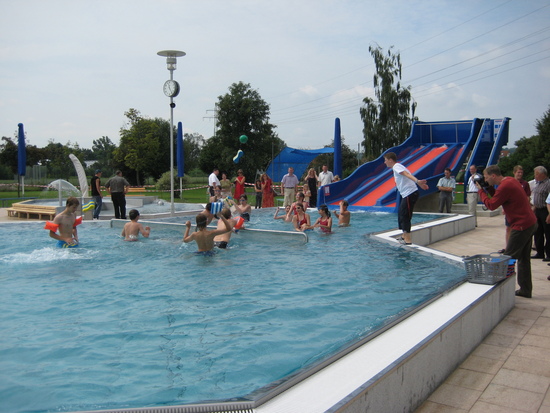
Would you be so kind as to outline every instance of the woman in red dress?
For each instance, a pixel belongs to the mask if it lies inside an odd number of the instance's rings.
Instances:
[[[241,169],[240,168],[237,172],[238,176],[235,179],[235,186],[234,199],[239,200],[241,195],[245,194],[245,178]]]
[[[267,174],[263,173],[261,177],[261,183],[263,195],[262,200],[262,208],[270,207],[274,207],[274,196],[272,186],[272,181]]]

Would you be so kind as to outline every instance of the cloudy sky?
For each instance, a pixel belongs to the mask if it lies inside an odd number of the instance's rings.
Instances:
[[[145,117],[170,119],[169,99],[163,95],[162,85],[169,77],[165,59],[156,53],[170,48],[188,53],[179,60],[174,76],[183,89],[175,101],[174,120],[183,122],[186,133],[197,132],[208,138],[214,133],[214,105],[232,83],[243,81],[259,92],[271,109],[271,119],[280,138],[292,147],[316,149],[332,142],[335,117],[340,117],[345,142],[355,150],[362,139],[362,124],[359,111],[363,97],[374,97],[373,84],[374,62],[367,48],[377,44],[386,50],[391,46],[401,55],[404,85],[410,85],[420,120],[429,121],[511,117],[510,141],[537,133],[534,124],[550,106],[550,0],[418,0],[375,0],[194,0],[0,0],[0,136],[14,137],[19,123],[24,122],[28,143],[42,147],[50,140],[91,148],[93,140],[106,135],[118,145],[119,131],[126,121],[124,112],[134,107]]]

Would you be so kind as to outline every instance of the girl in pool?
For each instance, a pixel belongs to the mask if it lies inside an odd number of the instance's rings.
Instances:
[[[236,210],[245,221],[250,221],[250,215],[252,208],[247,202],[247,196],[248,195],[244,194],[240,196],[238,205],[234,205]]]
[[[296,231],[302,232],[308,229],[311,229],[310,218],[309,214],[305,212],[304,206],[301,202],[297,202],[295,208],[296,214],[293,216],[292,221],[294,227]]]
[[[285,208],[285,214],[280,216],[278,215],[279,211],[282,208],[278,207],[277,208],[273,217],[276,220],[284,219],[286,223],[287,222],[292,222],[291,207],[292,206],[288,205]]]
[[[331,232],[332,224],[332,218],[327,206],[323,204],[319,207],[318,211],[320,216],[316,221],[313,226],[313,228],[320,228],[322,232],[326,233],[330,233]]]

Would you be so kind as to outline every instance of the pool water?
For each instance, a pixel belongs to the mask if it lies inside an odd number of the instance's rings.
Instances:
[[[319,362],[465,279],[464,267],[419,253],[410,248],[375,241],[368,233],[396,227],[394,214],[352,213],[352,225],[327,235],[311,230],[308,244],[275,235],[255,236],[253,243],[244,233],[232,235],[229,250],[220,250],[212,257],[195,255],[196,245],[181,243],[183,229],[153,229],[151,237],[135,243],[122,242],[119,229],[111,228],[108,222],[88,221],[79,227],[81,249],[57,249],[41,223],[9,224],[1,225],[0,256],[2,295],[0,302],[0,411],[21,412],[72,411],[172,405],[231,399],[246,399],[248,394]],[[253,211],[250,228],[290,230],[291,224],[272,220],[273,209]],[[173,218],[166,221],[183,223],[186,218]],[[416,222],[428,217],[416,215]]]

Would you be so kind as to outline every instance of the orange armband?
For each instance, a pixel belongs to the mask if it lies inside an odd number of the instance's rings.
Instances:
[[[44,227],[44,229],[49,230],[54,232],[58,232],[57,231],[59,227],[59,224],[55,224],[55,223],[51,221],[47,221]]]
[[[82,224],[83,218],[82,216],[78,216],[75,220],[73,227],[74,228],[79,225]]]
[[[237,230],[241,229],[245,221],[240,215],[238,218],[235,218],[236,222],[234,229]]]

